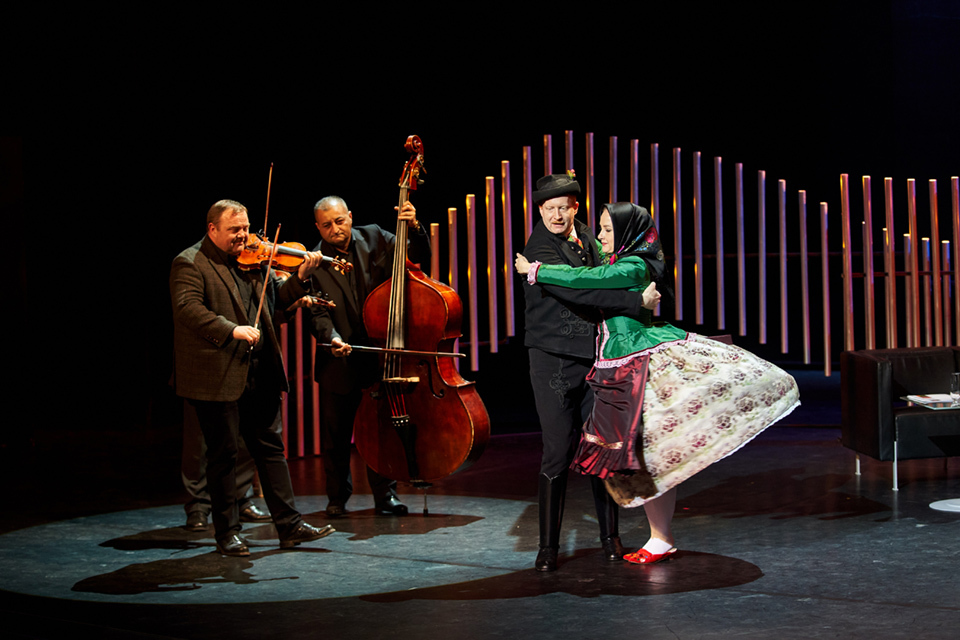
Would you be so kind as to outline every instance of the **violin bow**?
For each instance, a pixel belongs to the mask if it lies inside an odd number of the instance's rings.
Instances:
[[[273,260],[276,256],[278,246],[277,242],[279,235],[281,225],[278,224],[271,253],[270,259],[267,263],[267,268],[263,283],[260,299],[254,325],[254,329],[259,327],[259,318],[260,318],[264,303],[266,290],[269,282]]]
[[[351,345],[351,350],[355,350],[363,352],[371,352],[390,353],[414,355],[436,356],[441,357],[456,357],[461,358],[466,357],[466,354],[454,352],[436,352],[389,348],[384,348],[364,346],[355,346]],[[329,343],[319,344],[320,347],[337,348],[335,345]]]
[[[269,212],[269,208],[271,188],[272,180],[272,173],[274,164],[271,162],[268,174],[268,184],[266,200],[265,211],[265,217],[263,227],[263,233],[267,233],[266,232],[268,228],[267,225]]]

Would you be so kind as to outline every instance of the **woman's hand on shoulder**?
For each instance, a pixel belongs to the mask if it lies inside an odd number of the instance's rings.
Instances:
[[[529,271],[530,267],[530,263],[522,254],[518,253],[516,254],[515,265],[516,271],[521,275],[526,275]]]

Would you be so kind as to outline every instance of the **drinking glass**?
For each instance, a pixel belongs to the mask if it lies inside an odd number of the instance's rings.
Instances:
[[[960,405],[960,372],[951,374],[951,380],[950,393],[953,405]]]

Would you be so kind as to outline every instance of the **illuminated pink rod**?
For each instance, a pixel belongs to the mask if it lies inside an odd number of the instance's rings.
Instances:
[[[617,136],[609,136],[609,156],[608,160],[609,164],[608,171],[608,202],[613,203],[618,202],[617,193],[617,184],[618,178],[617,159],[618,149]],[[595,233],[597,229],[592,229]]]
[[[908,227],[911,248],[910,253],[908,273],[908,280],[910,284],[910,295],[907,301],[907,311],[912,317],[912,342],[908,339],[908,347],[921,347],[920,294],[919,265],[919,253],[921,246],[919,232],[917,226],[915,180],[911,178],[907,180]]]
[[[585,178],[586,198],[586,223],[592,232],[596,234],[595,217],[596,196],[595,183],[595,179],[594,134],[589,132],[585,134],[586,161],[587,173]],[[568,168],[573,169],[572,161]],[[572,158],[572,148],[571,150],[571,160]]]
[[[737,254],[738,288],[739,336],[746,336],[746,298],[745,265],[744,206],[743,177],[743,163],[735,163],[736,210],[737,226]]]
[[[701,153],[698,151],[693,153],[693,168],[694,198],[693,202],[694,214],[694,257],[695,315],[696,323],[702,325],[704,321],[703,296],[703,260],[702,237],[702,212],[701,167]]]
[[[470,348],[471,370],[477,372],[479,365],[479,336],[477,302],[478,297],[477,286],[477,260],[475,194],[468,194],[466,200],[468,251],[468,289],[470,312]]]
[[[680,148],[673,148],[673,196],[674,230],[674,252],[675,256],[674,267],[675,280],[674,284],[675,292],[675,320],[683,320],[682,263],[683,259],[682,246],[682,230],[681,179]]]
[[[843,270],[843,305],[842,310],[844,322],[844,350],[855,350],[853,316],[852,263],[849,199],[849,174],[841,174],[841,222]]]
[[[486,229],[487,235],[487,269],[486,267],[488,290],[488,329],[490,353],[498,353],[497,281],[496,256],[496,210],[495,181],[494,177],[488,176],[485,180]]]
[[[863,243],[863,249],[862,256],[864,273],[865,332],[867,349],[876,349],[875,322],[874,272],[872,230],[871,176],[862,176],[862,182],[864,218],[862,227]]]
[[[544,151],[544,175],[549,175],[553,173],[552,166],[552,136],[549,134],[545,134],[543,139]]]
[[[453,207],[447,209],[448,217],[448,284],[459,296],[458,245],[457,216],[457,209]],[[453,350],[459,351],[459,337],[454,342]],[[455,361],[456,366],[459,371],[459,361]]]
[[[781,179],[778,183],[779,261],[780,297],[781,353],[788,353],[788,328],[787,276],[786,205],[786,181]]]
[[[824,377],[830,377],[832,371],[831,352],[830,307],[830,282],[828,228],[828,206],[827,202],[820,202],[821,231],[821,280],[823,316],[824,362]]]
[[[759,286],[759,344],[767,344],[767,327],[766,264],[765,199],[765,170],[758,170],[758,264]]]
[[[911,307],[912,301],[916,301],[917,297],[917,293],[913,281],[911,267],[915,249],[912,245],[912,240],[910,234],[903,234],[905,275],[904,280],[905,300],[907,307],[905,311],[906,346],[910,348],[919,346],[914,338],[914,325],[916,319]]]
[[[798,203],[800,234],[800,254],[801,288],[802,322],[803,348],[803,362],[810,365],[811,357],[810,297],[809,280],[809,266],[808,262],[809,252],[807,222],[806,195],[805,190],[798,190]]]
[[[953,230],[953,287],[955,330],[955,344],[960,344],[960,178],[953,176],[951,180],[951,191]]]
[[[510,171],[510,161],[501,161],[501,190],[502,222],[504,249],[504,256],[514,256],[511,232],[513,228],[512,217]],[[504,261],[503,271],[504,285],[504,295],[506,310],[506,332],[508,337],[516,336],[515,319],[514,288],[514,271],[512,261],[508,259]]]
[[[893,178],[884,178],[885,215],[886,231],[884,248],[885,250],[885,282],[887,341],[887,348],[896,348],[898,340],[897,332],[897,316],[896,267],[894,218],[893,205]]]
[[[532,177],[531,148],[528,146],[523,146],[523,208],[524,230],[524,245],[532,232],[533,222],[535,218],[534,205],[532,201],[532,193],[533,181]]]
[[[941,307],[942,296],[941,285],[941,266],[939,246],[940,247],[937,193],[937,183],[936,179],[929,179],[929,193],[931,225],[932,271],[934,327],[935,346],[943,346],[943,315]]]
[[[660,214],[659,205],[659,147],[657,143],[652,143],[650,147],[651,165],[651,200],[649,212],[656,223]]]
[[[717,285],[717,327],[720,331],[725,329],[725,302],[724,263],[723,214],[722,181],[722,160],[719,156],[714,158],[714,180],[715,222],[715,248],[717,259],[716,263]]]

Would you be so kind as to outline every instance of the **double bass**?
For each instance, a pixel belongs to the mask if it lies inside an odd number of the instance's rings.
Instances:
[[[435,481],[467,467],[479,458],[489,438],[489,417],[474,384],[461,377],[451,357],[445,357],[461,334],[462,303],[452,288],[428,277],[407,258],[408,222],[398,219],[391,278],[368,295],[363,307],[363,320],[368,335],[374,344],[389,350],[381,355],[382,375],[379,381],[365,391],[354,424],[354,439],[361,457],[376,472],[388,478],[426,489]],[[418,136],[409,136],[404,146],[411,155],[404,167],[400,182],[399,210],[420,181],[424,149]],[[409,351],[430,352],[434,355],[413,354]]]

